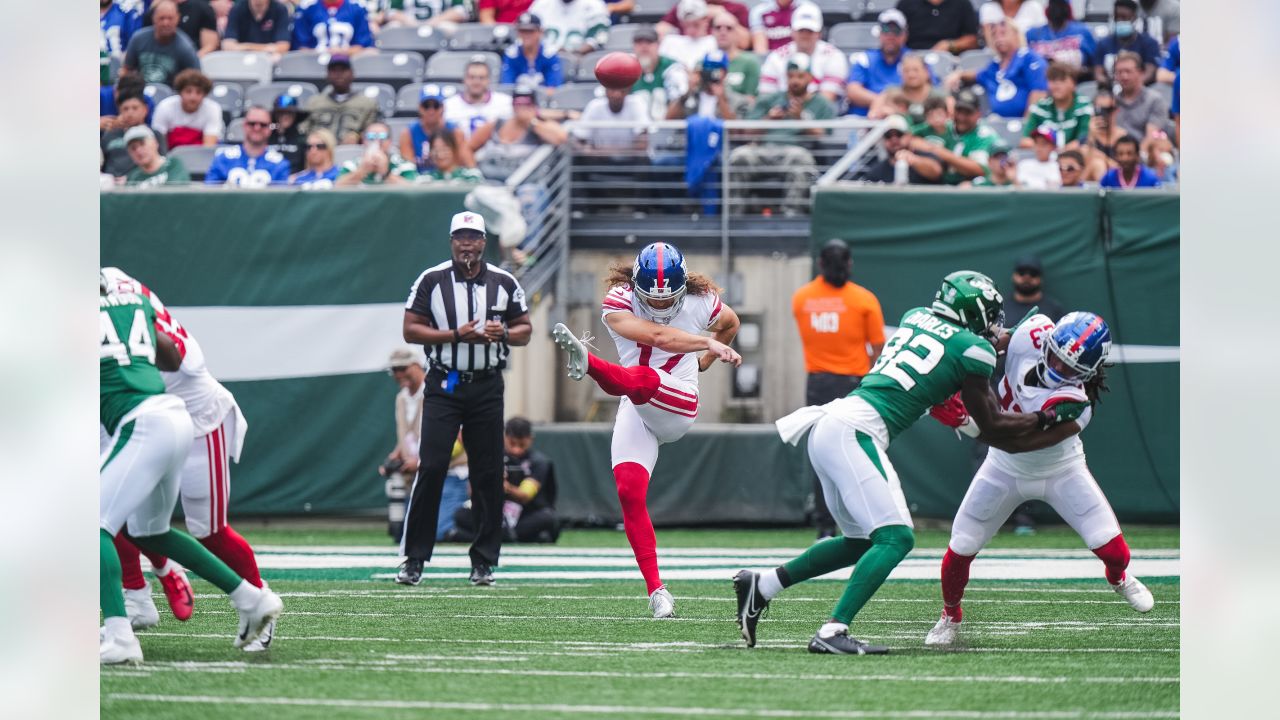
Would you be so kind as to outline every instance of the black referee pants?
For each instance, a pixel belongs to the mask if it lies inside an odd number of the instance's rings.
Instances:
[[[806,382],[806,406],[821,405],[846,396],[859,386],[862,377],[851,375],[841,375],[830,373],[809,373]],[[815,473],[811,472],[811,481],[814,493],[814,524],[819,531],[835,532],[836,524],[826,504],[820,480]]]
[[[504,384],[500,371],[479,377],[473,382],[458,382],[450,393],[443,386],[446,375],[433,369],[426,375],[420,447],[420,467],[409,498],[401,549],[404,556],[429,561],[434,550],[440,501],[454,443],[460,427],[468,458],[471,498],[476,520],[476,536],[470,548],[471,565],[497,566],[503,534],[503,430]]]

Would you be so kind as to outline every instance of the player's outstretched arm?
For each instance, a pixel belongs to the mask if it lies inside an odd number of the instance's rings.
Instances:
[[[1000,411],[995,394],[989,383],[987,378],[974,374],[965,376],[961,389],[961,397],[968,412],[978,426],[984,441],[994,445],[996,441],[1030,433],[1040,428],[1041,420],[1038,415],[1029,413],[1005,413]]]
[[[734,311],[726,304],[722,304],[721,309],[716,321],[709,328],[713,334],[713,338],[726,346],[730,344],[736,336],[740,326],[740,320]],[[710,351],[706,351],[699,358],[699,371],[706,371],[714,362],[719,357]]]
[[[1038,431],[1010,438],[991,439],[981,435],[977,439],[998,449],[1013,454],[1034,451],[1055,445],[1080,432],[1082,428],[1076,421],[1066,421],[1053,426],[1043,431]]]
[[[605,321],[615,333],[634,342],[650,345],[666,352],[675,353],[686,353],[704,351],[709,351],[722,361],[737,365],[741,364],[741,358],[736,351],[712,337],[692,334],[681,330],[642,319],[630,312],[613,312],[605,316]]]

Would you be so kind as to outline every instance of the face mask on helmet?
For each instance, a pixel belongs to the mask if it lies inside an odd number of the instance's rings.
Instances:
[[[634,293],[641,298],[643,306],[654,321],[664,324],[668,323],[680,312],[687,290],[683,255],[674,246],[667,243],[654,243],[644,248],[638,255],[633,269],[632,284]]]
[[[1079,384],[1090,380],[1105,362],[1109,353],[1111,339],[1108,326],[1100,316],[1085,312],[1074,312],[1062,317],[1045,341],[1043,357],[1037,366],[1037,373],[1044,387],[1053,388],[1069,384]]]

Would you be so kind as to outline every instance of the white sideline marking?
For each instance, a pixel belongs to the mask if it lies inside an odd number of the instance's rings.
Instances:
[[[891,711],[748,709],[692,707],[592,705],[379,700],[375,699],[301,698],[234,696],[190,696],[131,693],[108,693],[106,699],[116,701],[264,706],[268,705],[366,709],[394,709],[447,710],[481,712],[537,712],[612,715],[653,715],[723,717],[808,718],[812,717],[842,719],[899,718],[960,718],[965,719],[1006,718],[1016,720],[1066,720],[1085,719],[1108,720],[1132,720],[1180,717],[1177,711],[1154,711],[1097,712],[1087,711],[1013,711],[915,710]]]
[[[748,548],[709,547],[705,548],[665,548],[660,552],[663,558],[693,558],[736,559],[757,557],[790,559],[807,548],[803,547],[785,548]],[[629,547],[611,548],[572,548],[556,546],[509,545],[502,548],[502,557],[613,557],[633,559],[632,551]],[[360,545],[319,546],[311,545],[263,545],[254,547],[257,554],[348,554],[399,557],[394,546]],[[1088,549],[1014,549],[983,549],[981,557],[1034,557],[1080,559],[1097,559]],[[1132,549],[1132,558],[1168,559],[1180,557],[1180,549],[1157,548],[1153,549]],[[469,560],[466,548],[445,546],[435,549],[432,559],[455,557]],[[942,559],[945,548],[912,549],[908,557]]]
[[[647,600],[644,595],[612,595],[602,596],[580,595],[498,595],[486,590],[470,593],[455,593],[441,592],[425,595],[412,590],[402,591],[336,591],[316,592],[306,591],[277,593],[283,598],[309,598],[358,597],[401,600],[406,599],[430,601],[440,599],[509,601],[542,600],[584,601],[589,600],[627,601]],[[964,604],[996,604],[1000,605],[1023,604],[1030,605],[1059,604],[1064,601],[1049,599],[1038,600],[1022,599],[972,599],[966,596]],[[909,598],[882,598],[874,597],[868,602],[880,604],[908,603],[917,604],[939,604],[941,599]],[[693,596],[675,593],[676,599],[682,602],[706,602],[736,604],[736,599],[732,597]],[[1070,600],[1071,605],[1129,605],[1125,600]],[[809,597],[792,597],[784,595],[782,599],[788,604],[796,602],[832,603],[831,598]],[[195,594],[196,599],[221,599],[226,595],[213,593],[205,594]],[[1180,605],[1180,600],[1157,600],[1158,604]],[[1082,591],[1104,594],[1106,590]]]

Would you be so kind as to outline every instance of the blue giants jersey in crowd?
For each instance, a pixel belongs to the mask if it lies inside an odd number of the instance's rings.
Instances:
[[[882,50],[875,49],[852,54],[850,58],[850,68],[849,82],[858,82],[869,91],[877,94],[892,86],[901,86],[902,82],[900,72],[901,63],[905,50],[899,54],[896,62],[891,65],[886,62]],[[866,115],[869,108],[850,105],[848,114],[862,116]],[[937,79],[932,70],[926,66],[932,82],[936,83]]]
[[[334,166],[324,173],[318,173],[314,170],[307,170],[299,174],[292,180],[291,184],[302,187],[300,189],[323,189],[332,187],[339,173],[339,168]]]
[[[1168,70],[1176,73],[1180,68],[1180,36],[1175,38],[1168,47],[1166,56],[1163,61],[1162,67]]]
[[[128,11],[122,9],[118,3],[113,3],[105,15],[100,16],[100,49],[113,56],[123,57],[126,48],[133,33],[142,26],[142,17],[136,10]]]
[[[558,87],[564,83],[562,66],[558,55],[547,51],[544,46],[539,45],[539,53],[531,67],[519,44],[513,44],[504,52],[500,82],[506,84],[526,83],[538,87]]]
[[[1026,33],[1027,46],[1034,52],[1046,60],[1082,68],[1087,68],[1092,66],[1096,50],[1096,42],[1094,36],[1087,26],[1077,21],[1069,21],[1060,33],[1047,24],[1029,29]]]
[[[353,46],[372,47],[375,43],[369,27],[366,10],[356,2],[347,0],[335,8],[328,7],[320,0],[303,0],[294,15],[292,49],[336,50]]]
[[[1047,63],[1036,53],[1023,48],[1018,50],[1006,69],[1001,68],[999,60],[995,60],[976,76],[976,80],[986,91],[992,112],[1003,117],[1020,118],[1027,112],[1029,94],[1033,91],[1047,91]]]
[[[268,185],[287,182],[290,172],[289,162],[280,152],[269,150],[254,158],[244,152],[243,144],[226,147],[219,147],[205,176],[205,184],[224,184],[232,186],[251,188],[264,187]]]

